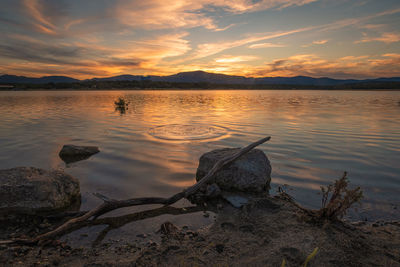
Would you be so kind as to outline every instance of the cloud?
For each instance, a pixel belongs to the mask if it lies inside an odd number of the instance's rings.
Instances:
[[[304,48],[309,47],[315,45],[322,45],[327,43],[329,41],[327,40],[316,40],[309,44],[302,45],[302,47],[306,47]]]
[[[348,78],[360,78],[383,77],[391,77],[400,75],[400,54],[393,53],[389,54],[384,54],[377,58],[372,58],[369,56],[347,57],[343,57],[339,59],[328,60],[312,54],[301,54],[268,62],[263,66],[253,68],[253,72],[249,72],[249,75],[258,77],[269,76],[296,76],[301,75],[315,77],[330,77],[347,79]]]
[[[360,28],[371,30],[378,30],[386,26],[385,24],[364,24],[366,25],[361,25]]]
[[[277,10],[309,4],[317,0],[179,0],[173,1],[151,0],[146,1],[132,0],[100,0],[92,1],[62,0],[3,0],[0,4],[0,27],[3,32],[0,48],[0,57],[3,71],[9,73],[13,71],[41,74],[52,73],[71,75],[81,78],[122,74],[169,74],[187,70],[199,69],[230,74],[260,75],[264,73],[274,75],[284,74],[297,75],[320,75],[318,70],[327,75],[345,76],[346,72],[356,75],[374,75],[372,68],[378,73],[390,73],[387,67],[391,61],[394,65],[397,60],[393,53],[399,50],[390,46],[391,52],[384,44],[400,42],[400,33],[383,31],[384,27],[390,29],[390,24],[370,24],[374,23],[388,23],[393,17],[379,18],[399,13],[400,8],[395,8],[374,14],[333,21],[319,20],[312,25],[295,28],[297,24],[293,24],[276,25],[282,30],[252,33],[252,27],[260,30],[259,24],[246,20],[250,17],[259,18],[266,14],[259,12],[272,9],[276,13],[283,12]],[[356,56],[330,60],[322,56],[301,53],[301,47],[295,46],[307,37],[311,45],[323,45],[333,39],[325,32],[342,30],[348,34],[352,30],[368,32],[358,43],[381,42],[370,46],[376,50],[383,46],[382,56]],[[290,45],[286,52],[299,54],[258,65],[263,56],[273,56],[270,48],[282,48]],[[339,32],[334,35],[338,44],[348,45],[346,38],[341,39]],[[354,52],[355,45],[350,43],[349,50],[343,52],[342,56]],[[291,42],[277,38],[291,36]],[[248,25],[238,26],[245,18]],[[299,33],[307,35],[297,39]],[[394,66],[392,73],[396,73],[397,66]],[[200,26],[204,29],[191,29]]]
[[[287,45],[282,44],[278,44],[270,43],[266,42],[268,43],[258,43],[249,45],[248,47],[252,49],[265,48],[276,48],[287,47]]]
[[[263,0],[259,1],[241,0],[177,0],[173,1],[155,0],[146,0],[148,1],[136,0],[131,1],[125,0],[119,0],[114,10],[114,15],[122,23],[131,26],[149,29],[187,28],[198,27],[200,26],[209,29],[219,31],[228,29],[230,26],[223,28],[218,28],[214,20],[207,11],[213,8],[219,8],[228,13],[236,14],[259,11],[270,9],[281,9],[293,6],[299,6],[309,4],[318,0]]]
[[[362,39],[355,42],[355,43],[359,43],[374,42],[374,41],[378,42],[382,42],[388,44],[398,42],[400,41],[400,35],[399,33],[389,32],[384,32],[386,33],[382,33],[380,36],[374,37],[370,37],[366,36],[362,38]]]
[[[67,3],[62,0],[55,1],[47,0],[22,0],[23,10],[27,17],[30,21],[30,26],[35,30],[41,33],[51,35],[55,35],[59,34],[58,28],[57,24],[60,24],[67,16],[66,9],[67,11]]]
[[[316,40],[318,41],[313,41],[312,44],[319,45],[325,44],[329,41],[327,40]]]
[[[194,58],[201,58],[206,57],[225,51],[225,50],[237,47],[262,41],[276,38],[309,31],[321,32],[333,30],[337,30],[343,28],[356,25],[359,25],[371,19],[383,16],[395,14],[400,12],[400,8],[394,9],[358,18],[340,20],[325,24],[299,28],[293,30],[273,32],[271,33],[256,34],[252,34],[251,36],[236,40],[223,42],[209,43],[199,44],[195,52]],[[320,40],[313,44],[323,44],[329,41],[327,40]]]
[[[135,55],[135,56],[147,59],[162,59],[170,57],[175,57],[183,55],[192,49],[191,48],[188,40],[184,38],[189,34],[183,31],[182,33],[168,34],[158,36],[155,38],[148,39],[140,41],[134,41],[128,42],[128,45],[132,47],[131,49],[127,49],[120,55]]]
[[[0,58],[5,66],[10,66],[7,73],[13,70],[20,71],[25,68],[27,72],[35,74],[41,70],[45,74],[59,70],[58,75],[76,75],[77,71],[72,71],[72,68],[84,70],[77,78],[91,78],[94,74],[98,75],[101,74],[106,76],[113,75],[130,73],[136,70],[156,72],[163,68],[169,68],[162,64],[163,60],[185,54],[191,49],[188,41],[184,39],[188,34],[184,32],[182,33],[160,35],[155,38],[151,38],[134,41],[128,41],[119,46],[107,45],[103,45],[96,43],[74,42],[68,42],[60,41],[50,42],[23,35],[13,34],[7,35],[5,41],[0,44]],[[38,68],[32,66],[36,64]]]
[[[216,62],[219,63],[233,63],[242,62],[253,61],[257,59],[258,59],[258,57],[252,56],[224,56],[222,57],[218,58],[214,61]]]
[[[198,46],[195,52],[194,58],[201,58],[213,55],[221,52],[225,50],[257,42],[270,39],[281,37],[310,30],[314,27],[304,27],[306,28],[301,28],[288,31],[282,31],[270,33],[259,34],[255,34],[249,37],[247,37],[233,41],[220,42],[216,43],[206,43],[198,45]]]

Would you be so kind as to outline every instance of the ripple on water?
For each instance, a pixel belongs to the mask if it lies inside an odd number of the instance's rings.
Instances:
[[[194,125],[188,124],[169,124],[167,125],[163,125],[151,128],[148,132],[150,135],[158,139],[175,141],[200,140],[208,140],[213,139],[220,138],[228,134],[228,129],[224,127],[215,125],[204,125],[198,124]]]

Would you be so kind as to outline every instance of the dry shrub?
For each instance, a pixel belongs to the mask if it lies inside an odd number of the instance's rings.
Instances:
[[[334,185],[328,185],[327,187],[321,186],[322,196],[322,205],[321,209],[317,211],[318,216],[322,219],[333,220],[337,220],[342,218],[347,212],[350,207],[355,203],[359,203],[363,196],[363,193],[360,187],[350,190],[347,187],[349,182],[347,176],[347,172],[344,173],[341,179],[335,181]]]

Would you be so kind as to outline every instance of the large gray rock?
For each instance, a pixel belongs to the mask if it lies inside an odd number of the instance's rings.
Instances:
[[[18,167],[10,169],[0,170],[0,214],[37,214],[43,212],[54,212],[70,208],[73,205],[80,204],[80,192],[79,181],[71,176],[61,171],[48,171],[41,169],[30,167]]]
[[[258,193],[267,191],[270,187],[271,175],[271,166],[269,161],[264,152],[258,149],[253,149],[248,153],[239,158],[230,165],[226,166],[215,174],[215,183],[224,191],[235,191],[254,192]],[[198,181],[205,176],[218,160],[222,158],[237,152],[240,148],[225,148],[211,151],[204,154],[200,157],[199,165],[196,174],[196,180]]]
[[[66,163],[70,163],[86,159],[90,157],[90,156],[99,152],[99,151],[98,147],[94,146],[84,146],[68,145],[64,145],[59,153],[60,158]]]

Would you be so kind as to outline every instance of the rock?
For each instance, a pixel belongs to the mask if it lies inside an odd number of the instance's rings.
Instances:
[[[207,198],[215,198],[219,196],[220,196],[221,192],[221,191],[217,184],[214,183],[209,185],[208,184],[205,194]]]
[[[0,213],[7,214],[35,214],[43,212],[54,212],[70,208],[72,206],[80,203],[80,192],[79,181],[71,176],[61,171],[48,171],[41,169],[30,167],[19,167],[10,169],[0,170]]]
[[[94,146],[82,146],[68,145],[64,145],[59,153],[60,158],[66,163],[70,163],[86,159],[95,154],[99,152],[100,152],[98,147]]]
[[[236,191],[255,192],[257,193],[264,192],[270,188],[271,174],[271,166],[267,157],[264,152],[258,149],[254,149],[249,152],[238,159],[231,164],[226,166],[215,174],[215,182],[222,191]],[[218,149],[204,154],[200,157],[199,164],[196,175],[196,180],[198,181],[202,179],[219,159],[233,154],[240,150],[239,148],[225,148],[223,149]]]

